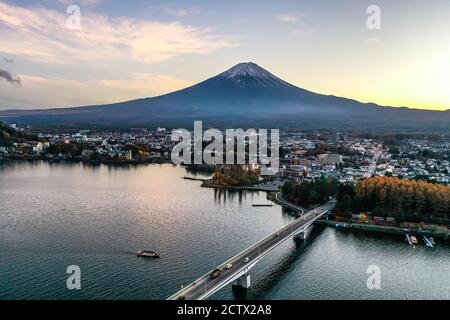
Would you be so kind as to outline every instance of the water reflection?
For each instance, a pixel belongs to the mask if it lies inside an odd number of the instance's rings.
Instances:
[[[182,179],[187,174],[185,169],[166,164],[114,166],[77,163],[50,163],[42,162],[9,162],[2,166],[0,178],[0,257],[5,263],[0,263],[0,279],[8,279],[0,291],[0,299],[40,298],[49,299],[74,298],[109,299],[164,299],[179,287],[180,283],[188,283],[210,269],[215,259],[217,264],[227,259],[288,222],[277,207],[253,209],[251,203],[265,200],[265,193],[221,190],[200,187],[201,182]],[[85,275],[85,290],[81,292],[66,292],[64,282],[54,278],[70,263],[79,264]],[[143,249],[154,250],[161,254],[161,259],[150,261],[135,258],[134,252]],[[230,298],[232,292],[225,290],[220,293],[223,298]],[[40,277],[34,277],[35,271],[39,273]]]
[[[197,170],[195,167],[187,166],[182,167],[184,168],[187,174],[193,177],[205,178],[209,178],[211,177],[213,172],[211,171]]]
[[[270,269],[267,274],[263,276],[263,278],[258,280],[253,287],[248,290],[239,290],[233,291],[235,299],[255,299],[253,300],[263,299],[263,297],[267,292],[271,292],[273,289],[280,281],[293,267],[304,254],[306,254],[306,248],[310,246],[313,243],[324,228],[319,226],[313,226],[308,229],[308,237],[304,240],[296,239],[292,239],[295,245],[289,252],[285,253],[274,268]],[[285,241],[290,241],[289,239]]]
[[[238,203],[241,204],[248,201],[253,204],[255,196],[260,199],[261,192],[257,191],[247,190],[237,190],[222,188],[213,188],[214,198],[215,202],[220,203],[225,203],[228,201],[233,202],[237,199]]]

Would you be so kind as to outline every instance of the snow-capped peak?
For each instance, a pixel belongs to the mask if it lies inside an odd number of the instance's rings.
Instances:
[[[268,72],[254,63],[250,62],[248,63],[240,63],[222,73],[223,76],[230,78],[245,76],[262,77],[260,78],[265,77]]]
[[[240,63],[219,75],[221,77],[228,79],[233,80],[244,85],[246,80],[250,79],[255,82],[262,86],[271,87],[286,85],[287,83],[256,64],[251,62],[246,63]]]

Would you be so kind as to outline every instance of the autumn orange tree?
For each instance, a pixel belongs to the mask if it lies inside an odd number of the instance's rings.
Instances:
[[[394,217],[400,220],[419,220],[424,219],[445,222],[450,221],[450,186],[439,184],[434,184],[418,180],[401,179],[393,177],[372,177],[374,178],[365,179],[358,182],[351,197],[348,195],[349,191],[345,192],[340,192],[338,198],[339,202],[338,206],[341,210],[348,211],[371,211],[378,215]]]

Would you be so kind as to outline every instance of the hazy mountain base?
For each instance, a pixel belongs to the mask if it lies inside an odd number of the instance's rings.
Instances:
[[[10,118],[3,118],[9,123],[16,123],[21,126],[30,125],[35,128],[46,129],[58,128],[65,129],[77,129],[81,128],[90,129],[125,129],[141,127],[155,128],[161,126],[171,129],[180,128],[193,129],[193,121],[202,120],[204,129],[212,127],[221,129],[230,128],[256,128],[281,129],[286,131],[297,130],[320,130],[357,131],[381,133],[386,132],[396,133],[401,132],[425,132],[450,133],[450,121],[446,117],[436,120],[424,121],[420,119],[378,119],[362,117],[337,117],[330,119],[295,115],[280,117],[271,116],[266,118],[250,117],[241,115],[235,116],[187,117],[166,119],[147,117],[124,121],[117,119],[84,121],[78,117],[54,116],[49,116]]]

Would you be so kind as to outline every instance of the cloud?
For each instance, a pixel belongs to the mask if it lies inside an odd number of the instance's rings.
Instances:
[[[193,84],[192,82],[162,74],[138,73],[132,73],[130,76],[122,75],[122,79],[108,79],[74,80],[57,77],[47,77],[36,75],[27,74],[21,75],[22,84],[19,90],[12,90],[11,87],[0,86],[0,108],[9,109],[14,107],[29,108],[56,107],[70,107],[84,105],[94,105],[125,101],[145,97],[152,97],[167,93],[187,87]]]
[[[18,107],[25,108],[59,107],[62,106],[74,106],[86,104],[93,104],[104,103],[106,99],[104,94],[100,96],[94,83],[89,81],[84,81],[70,80],[58,77],[47,77],[24,74],[21,76],[22,84],[19,90],[12,89],[5,86],[0,86],[0,108],[7,109]]]
[[[295,28],[292,32],[293,35],[305,38],[311,38],[313,35],[313,30],[311,30],[308,26],[307,19],[308,15],[303,13],[295,15],[291,14],[280,14],[276,15],[276,19],[281,22],[286,23],[292,24]]]
[[[76,4],[84,6],[91,6],[96,5],[104,1],[102,0],[57,0],[58,2],[63,4],[65,5],[69,5]]]
[[[171,76],[160,74],[135,73],[131,75],[131,79],[121,80],[99,80],[98,82],[102,85],[120,92],[123,98],[136,97],[136,96],[145,97],[153,96],[178,90],[189,86],[193,84],[192,82],[176,78]]]
[[[165,14],[178,17],[183,17],[201,14],[206,12],[204,12],[204,10],[197,6],[185,7],[187,6],[180,6],[176,4],[170,3],[164,3],[166,4],[151,5],[147,7],[153,11],[157,11],[162,14]]]
[[[279,21],[287,23],[291,23],[296,22],[299,20],[299,16],[294,15],[290,14],[278,14],[277,16],[276,14],[276,19]]]
[[[170,60],[180,61],[187,55],[202,55],[238,45],[233,38],[216,34],[214,30],[202,27],[197,27],[179,22],[156,21],[119,17],[111,18],[91,11],[81,6],[81,30],[69,30],[66,26],[66,21],[69,16],[64,10],[57,11],[40,6],[30,7],[21,7],[0,1],[0,63],[4,62],[1,57],[12,57],[21,63],[22,68],[28,68],[26,72],[21,73],[21,87],[0,85],[0,107],[50,107],[88,105],[115,102],[163,94],[191,85],[193,83],[152,70],[162,70],[153,64]],[[180,10],[177,14],[187,14]]]
[[[94,63],[99,64],[124,61],[132,59],[144,63],[152,63],[164,61],[181,55],[192,54],[207,54],[219,49],[235,46],[234,42],[225,37],[216,35],[209,29],[196,27],[178,22],[166,22],[139,20],[126,17],[110,18],[81,9],[81,30],[71,30],[65,26],[69,16],[65,13],[40,7],[32,8],[19,7],[0,2],[0,28],[2,35],[0,39],[0,52],[12,54],[43,63]]]
[[[200,14],[203,11],[198,7],[193,7],[187,8],[170,6],[166,6],[162,9],[167,13],[180,17],[184,17],[187,16]]]
[[[54,79],[37,76],[27,75],[23,75],[22,78],[23,79],[25,80],[27,84],[31,84],[48,85],[56,85],[59,83],[65,82],[61,79]],[[70,83],[73,84],[73,83],[74,82]]]
[[[20,78],[17,77],[12,75],[11,73],[5,70],[1,70],[0,68],[0,78],[2,78],[9,82],[13,84],[20,84]]]

